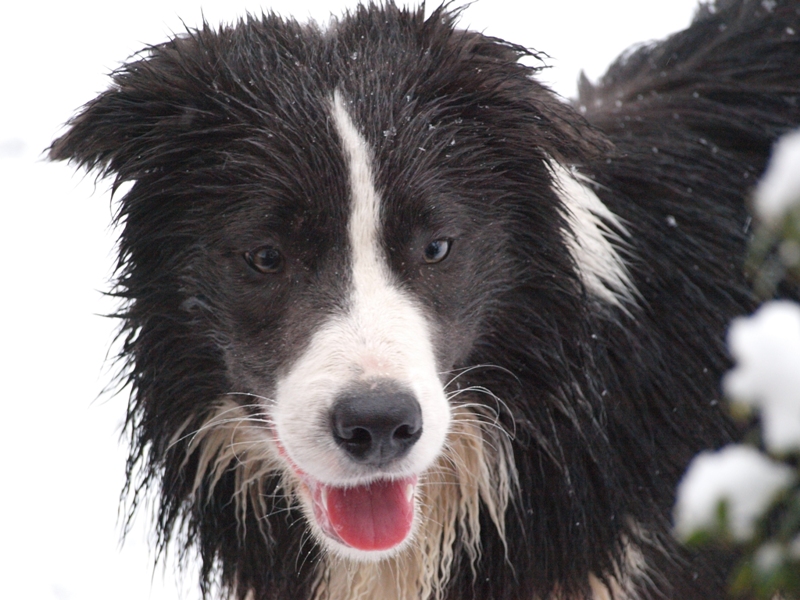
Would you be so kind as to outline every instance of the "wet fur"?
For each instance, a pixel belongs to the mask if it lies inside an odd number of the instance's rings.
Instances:
[[[537,71],[517,62],[529,53],[518,46],[455,28],[456,14],[440,8],[430,17],[388,6],[359,7],[324,30],[269,14],[214,31],[209,25],[152,48],[115,72],[113,86],[84,108],[50,150],[53,159],[68,159],[132,185],[121,200],[117,294],[121,299],[124,376],[132,387],[126,427],[131,439],[128,489],[133,509],[155,492],[159,546],[199,551],[204,594],[216,583],[239,599],[330,598],[564,599],[587,597],[701,599],[722,597],[726,564],[681,549],[669,535],[674,488],[688,461],[699,449],[720,446],[737,435],[724,413],[717,381],[729,364],[722,339],[729,320],[755,306],[742,266],[750,223],[743,199],[762,172],[774,139],[800,123],[800,43],[800,3],[783,0],[769,12],[756,0],[730,0],[702,9],[689,30],[626,54],[595,87],[584,81],[574,110],[531,78]],[[454,420],[440,458],[422,479],[421,526],[407,551],[382,563],[352,563],[322,550],[309,534],[285,465],[258,433],[270,424],[269,401],[251,390],[268,388],[321,320],[341,284],[336,276],[344,216],[331,199],[348,197],[339,140],[326,119],[336,91],[351,99],[351,116],[374,151],[375,180],[394,219],[385,230],[385,248],[414,246],[404,235],[428,209],[427,201],[444,207],[439,219],[459,222],[458,254],[425,278],[391,254],[390,267],[436,323],[437,356]],[[260,240],[257,224],[265,197],[289,207],[284,224],[299,238],[315,231],[315,253],[300,247],[306,269],[295,281],[306,291],[291,301],[277,282],[268,303],[233,260]],[[608,261],[594,265],[587,257],[598,244]],[[609,214],[593,213],[594,195]],[[577,188],[590,195],[572,205]]]

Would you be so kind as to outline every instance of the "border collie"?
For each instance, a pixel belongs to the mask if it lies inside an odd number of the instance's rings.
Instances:
[[[202,593],[242,599],[445,599],[572,600],[586,598],[698,600],[723,597],[726,562],[683,550],[669,535],[675,486],[693,454],[726,443],[738,434],[723,408],[717,381],[729,364],[722,338],[730,319],[756,304],[742,270],[750,224],[745,201],[779,135],[800,124],[800,1],[721,0],[701,7],[691,27],[661,43],[642,46],[624,55],[596,86],[582,81],[579,101],[573,107],[536,81],[535,55],[520,46],[456,27],[458,12],[444,5],[431,13],[369,3],[322,27],[266,14],[216,29],[204,26],[147,49],[114,73],[111,88],[86,105],[50,149],[51,159],[70,160],[126,186],[117,218],[122,230],[115,292],[121,299],[123,377],[130,383],[128,490],[133,508],[155,492],[159,547],[200,554]]]

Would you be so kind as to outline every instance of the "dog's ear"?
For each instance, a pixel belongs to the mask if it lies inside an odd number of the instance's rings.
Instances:
[[[67,131],[49,147],[49,159],[72,161],[89,170],[97,169],[101,175],[116,174],[116,185],[124,181],[134,180],[163,166],[165,157],[175,160],[196,150],[187,137],[191,124],[196,131],[198,122],[204,122],[207,126],[215,119],[214,108],[207,105],[212,101],[205,94],[208,83],[201,80],[194,69],[196,40],[192,35],[146,49],[141,56],[114,71],[110,88],[88,103],[67,124]],[[206,106],[197,105],[197,98],[202,99]]]
[[[113,82],[110,88],[88,103],[67,124],[67,132],[53,142],[49,150],[49,159],[54,160],[70,160],[89,170],[98,168],[102,174],[125,172],[129,164],[136,161],[147,148],[147,140],[167,112],[164,99],[159,97],[162,90],[149,91],[139,80],[144,78],[139,66],[145,67],[147,59],[143,59],[118,69],[113,75]]]
[[[612,144],[604,134],[590,125],[570,104],[536,79],[543,66],[531,66],[526,62],[542,62],[546,56],[518,45],[471,31],[455,30],[450,40],[452,52],[458,56],[461,71],[471,82],[464,87],[471,85],[482,103],[494,103],[499,110],[494,112],[504,118],[516,119],[518,128],[530,135],[530,143],[535,144],[550,155],[570,163],[579,163],[587,158],[611,150]]]

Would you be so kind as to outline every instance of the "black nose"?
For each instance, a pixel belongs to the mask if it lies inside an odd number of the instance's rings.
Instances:
[[[405,455],[418,440],[422,433],[422,418],[420,406],[413,394],[392,384],[374,384],[342,393],[333,405],[331,416],[331,424],[333,436],[337,443],[357,462],[369,465],[382,466]]]

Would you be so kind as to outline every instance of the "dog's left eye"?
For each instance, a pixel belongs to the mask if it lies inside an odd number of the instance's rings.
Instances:
[[[283,256],[278,248],[268,245],[244,253],[244,257],[248,265],[255,270],[261,273],[268,274],[278,273],[282,270],[284,263]]]
[[[439,239],[430,242],[426,247],[424,251],[424,259],[426,263],[431,264],[440,262],[445,259],[448,255],[453,241],[449,239]]]

